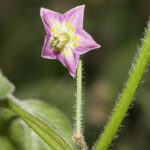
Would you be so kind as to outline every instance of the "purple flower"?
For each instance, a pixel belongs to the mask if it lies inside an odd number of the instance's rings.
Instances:
[[[90,50],[95,49],[100,47],[88,33],[84,31],[83,26],[84,8],[86,7],[83,5],[81,5],[70,10],[64,14],[62,14],[43,8],[41,8],[41,10],[40,14],[46,31],[46,35],[44,44],[42,52],[42,57],[50,59],[58,59],[63,65],[69,69],[70,74],[74,77],[75,77],[77,67],[79,59],[79,55],[83,54],[89,51]]]

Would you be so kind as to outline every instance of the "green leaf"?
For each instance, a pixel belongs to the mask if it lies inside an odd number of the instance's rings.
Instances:
[[[15,89],[13,84],[12,83],[11,84],[9,80],[8,82],[8,79],[2,75],[1,70],[0,72],[0,99],[2,99],[6,98],[8,94],[12,93],[14,90]]]
[[[70,124],[68,120],[58,109],[51,105],[37,100],[27,100],[29,101],[24,101],[22,105],[23,105],[24,109],[28,112],[35,115],[36,116],[46,123],[48,125],[49,125],[61,135],[62,135],[65,140],[71,145],[72,145],[72,142],[71,137],[73,132]]]
[[[11,126],[9,128],[9,137],[13,143],[16,143],[17,150],[52,150],[37,134],[24,123],[21,119],[17,118],[11,123]]]
[[[1,136],[0,137],[0,149],[3,150],[16,150],[13,146],[8,138]]]
[[[11,118],[12,113],[10,111],[6,110],[5,110],[2,115],[0,119],[0,122],[3,121],[3,125],[1,130],[3,130],[3,135],[5,132],[4,130],[8,131],[6,132],[6,133],[10,139],[14,144],[15,142],[15,150],[51,150],[55,148],[51,148],[32,130],[20,119],[18,117],[14,117],[14,114]],[[50,105],[44,103],[40,101],[34,100],[27,100],[29,101],[25,101],[21,102],[23,108],[29,113],[30,113],[38,118],[49,126],[53,128],[58,134],[62,136],[65,141],[71,145],[72,145],[71,137],[72,135],[72,129],[69,122],[68,121],[64,115],[54,107]],[[37,133],[38,132],[41,132],[43,135],[43,131],[37,126],[26,118],[23,118],[25,122],[29,125],[38,129]],[[48,140],[51,137],[47,137]],[[55,142],[52,138],[52,142],[53,140],[55,145]],[[8,135],[7,132],[9,133]]]

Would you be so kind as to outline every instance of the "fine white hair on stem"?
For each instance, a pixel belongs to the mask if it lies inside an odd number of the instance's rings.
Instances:
[[[72,138],[72,139],[76,144],[76,145],[80,147],[84,150],[87,150],[88,149],[86,143],[84,139],[83,132],[83,124],[82,120],[83,116],[83,98],[82,100],[83,95],[82,86],[83,88],[82,78],[83,80],[82,75],[83,72],[82,67],[82,62],[80,58],[79,63],[77,69],[77,77],[76,81],[77,85],[76,84],[77,90],[75,95],[76,97],[76,105],[74,106],[75,112],[74,121],[75,119],[74,128],[74,132]]]
[[[120,127],[124,118],[125,118],[127,111],[133,107],[133,102],[136,96],[136,92],[138,85],[142,82],[140,82],[143,77],[143,75],[146,71],[147,65],[149,61],[150,55],[150,44],[149,46],[150,40],[150,20],[148,23],[148,27],[145,31],[145,35],[144,36],[145,40],[142,40],[143,43],[140,45],[142,45],[140,49],[138,47],[138,52],[134,58],[132,63],[131,66],[131,70],[129,71],[129,75],[128,80],[124,86],[121,96],[119,94],[117,101],[117,103],[112,112],[112,116],[110,119],[110,120],[105,128],[103,134],[102,132],[101,137],[99,140],[96,144],[94,149],[96,150],[101,149],[108,149],[111,144],[113,140],[115,135],[118,133],[118,128],[119,130],[121,129]]]

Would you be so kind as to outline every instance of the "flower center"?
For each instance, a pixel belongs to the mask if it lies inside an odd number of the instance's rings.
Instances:
[[[50,41],[50,45],[56,52],[61,51],[65,48],[66,44],[70,41],[70,36],[66,33],[56,33],[58,34],[54,34],[51,38]]]

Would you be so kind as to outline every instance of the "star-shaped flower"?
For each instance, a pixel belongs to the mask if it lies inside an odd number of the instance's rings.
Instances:
[[[46,35],[44,44],[42,52],[42,57],[50,59],[58,59],[63,65],[69,69],[70,74],[74,77],[75,77],[77,67],[79,59],[79,55],[83,54],[89,51],[90,50],[95,49],[101,47],[94,40],[83,28],[83,24],[84,10],[85,6],[81,5],[70,10],[64,14],[62,14],[43,8],[41,8],[41,10],[40,14],[46,31]]]

